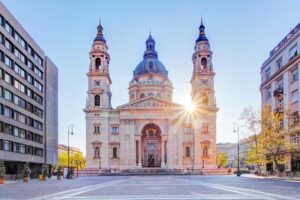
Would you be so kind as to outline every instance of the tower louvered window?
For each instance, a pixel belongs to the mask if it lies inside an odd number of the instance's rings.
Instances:
[[[94,102],[95,106],[100,106],[100,96],[99,95],[95,95],[95,104]]]
[[[99,68],[101,64],[101,59],[99,58],[98,57],[95,61],[95,69],[98,70],[99,70]]]

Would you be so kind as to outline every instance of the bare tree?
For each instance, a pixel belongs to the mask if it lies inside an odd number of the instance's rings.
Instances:
[[[249,106],[244,108],[242,113],[240,117],[242,124],[247,130],[247,142],[249,146],[248,154],[246,159],[246,163],[248,164],[255,165],[259,174],[261,174],[261,169],[265,162],[265,157],[263,153],[259,147],[259,135],[261,131],[261,114],[259,110],[252,107],[253,106]]]
[[[284,161],[284,154],[290,150],[290,144],[288,140],[286,140],[284,133],[284,122],[283,124],[284,116],[284,112],[276,110],[273,111],[269,105],[264,105],[260,111],[256,110],[251,107],[245,108],[241,116],[244,126],[249,130],[250,134],[249,139],[251,144],[252,144],[248,152],[248,157],[247,159],[248,163],[256,164],[259,174],[261,171],[261,167],[268,162],[274,163],[274,168],[278,173],[279,169],[279,165]],[[286,115],[290,115],[288,111],[285,111]]]

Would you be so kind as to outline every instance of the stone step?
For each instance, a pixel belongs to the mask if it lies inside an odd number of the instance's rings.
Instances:
[[[104,170],[100,171],[97,169],[91,169],[83,170],[79,171],[79,176],[95,176],[99,175],[104,176],[108,176],[139,175],[200,175],[198,174],[207,175],[224,175],[228,174],[228,169],[208,169],[200,170],[200,169],[192,171],[186,172],[184,170],[180,169],[176,169],[158,168],[140,168],[136,169],[132,169],[120,170],[113,171],[115,170]]]

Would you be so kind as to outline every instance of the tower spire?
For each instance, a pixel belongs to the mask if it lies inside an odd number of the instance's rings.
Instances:
[[[205,35],[205,27],[203,23],[203,19],[201,16],[201,23],[199,29],[199,34],[201,35]]]
[[[146,41],[146,51],[144,53],[144,58],[149,57],[153,57],[157,58],[158,56],[156,51],[155,50],[155,41],[152,37],[151,33],[151,29],[150,28],[149,36],[147,40]]]
[[[106,43],[106,41],[103,36],[103,27],[101,23],[101,19],[99,16],[99,23],[97,27],[97,34],[95,39],[93,40],[96,41],[101,41],[105,43]]]
[[[208,39],[206,38],[205,31],[205,27],[203,23],[203,19],[201,16],[201,20],[199,28],[199,35],[196,41],[197,44],[199,41],[207,41],[208,43]]]
[[[101,19],[99,16],[99,23],[97,29],[97,36],[98,34],[102,36],[103,36],[103,28],[101,23]]]

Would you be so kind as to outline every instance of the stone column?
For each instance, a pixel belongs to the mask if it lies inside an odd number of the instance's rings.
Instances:
[[[168,140],[165,140],[165,158],[164,156],[165,159],[164,161],[166,166],[167,168],[169,164],[168,163],[168,158],[169,160],[168,155]]]
[[[141,139],[139,139],[138,142],[138,167],[142,167],[142,162],[141,164],[142,156],[142,150],[141,143]]]
[[[162,139],[161,144],[161,166],[162,168],[166,167],[165,162],[165,141],[166,140]]]

